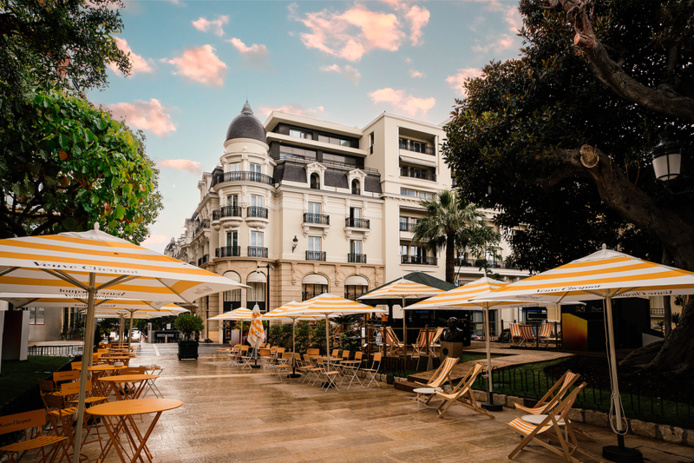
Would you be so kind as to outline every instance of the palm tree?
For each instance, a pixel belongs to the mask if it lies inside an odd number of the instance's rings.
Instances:
[[[479,212],[475,204],[461,204],[456,193],[449,191],[442,191],[433,199],[422,200],[421,204],[426,210],[427,216],[418,220],[413,230],[413,244],[421,245],[427,249],[437,251],[445,247],[446,251],[446,282],[455,283],[455,261],[456,251],[467,249],[480,256],[488,246],[497,244],[500,238],[499,233],[494,232],[493,228],[486,224],[484,213]]]

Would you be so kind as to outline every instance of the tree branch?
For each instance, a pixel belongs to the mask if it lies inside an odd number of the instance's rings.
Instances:
[[[593,4],[592,0],[550,0],[550,6],[563,9],[567,13],[567,17],[576,32],[574,42],[579,49],[585,53],[590,64],[590,68],[600,82],[606,85],[623,98],[633,102],[647,109],[669,116],[694,120],[694,99],[682,95],[674,91],[669,84],[655,89],[642,84],[626,74],[623,70],[609,55],[594,33],[592,26],[592,14]]]

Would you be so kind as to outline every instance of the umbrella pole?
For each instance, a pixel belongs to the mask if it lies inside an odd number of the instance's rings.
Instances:
[[[124,325],[125,321],[123,312],[122,314],[121,312],[120,314],[119,333],[118,344],[122,346],[123,341],[124,331]]]
[[[403,322],[403,347],[404,363],[405,365],[404,370],[406,369],[407,357],[407,336],[406,321],[405,302],[405,298],[406,297],[402,296],[402,300]]]
[[[489,306],[486,302],[483,308],[484,316],[484,321],[485,339],[487,362],[487,375],[488,397],[488,402],[482,403],[482,407],[490,411],[497,411],[499,412],[503,410],[503,405],[494,403],[492,385],[492,372],[491,355],[490,338],[489,315]]]
[[[131,340],[132,338],[133,326],[134,310],[131,310],[130,313],[129,333],[128,340],[128,347],[127,354],[129,355],[130,354]]]
[[[84,342],[82,360],[82,367],[80,375],[80,384],[78,400],[77,422],[75,432],[74,442],[73,463],[79,463],[82,437],[82,431],[84,420],[84,416],[86,392],[86,386],[88,379],[89,368],[92,364],[95,323],[94,310],[94,302],[96,290],[95,283],[95,274],[91,272],[90,277],[89,285],[86,289],[88,294],[87,317],[85,327]]]
[[[621,397],[619,391],[617,371],[616,355],[614,339],[614,330],[612,308],[612,300],[609,295],[606,299],[606,315],[608,331],[608,350],[611,384],[612,385],[611,398],[616,416],[616,430],[618,441],[618,446],[607,446],[603,447],[603,457],[611,461],[628,462],[642,462],[643,458],[641,453],[637,449],[625,447],[624,442],[624,430],[622,422],[622,406]]]
[[[295,316],[292,320],[292,373],[287,378],[297,378],[301,376],[300,374],[296,374],[296,356],[295,333],[295,329],[296,319]]]

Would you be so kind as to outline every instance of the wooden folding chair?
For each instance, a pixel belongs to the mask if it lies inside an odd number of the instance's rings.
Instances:
[[[536,339],[536,338],[532,331],[532,326],[528,325],[521,325],[519,326],[522,339],[518,345],[519,347],[526,343],[532,344]]]
[[[429,352],[432,356],[436,356],[436,348],[440,346],[439,342],[442,335],[445,329],[445,328],[439,326],[436,330],[431,333],[430,332],[429,348]]]
[[[542,347],[547,347],[550,343],[554,343],[556,347],[558,340],[558,336],[553,332],[554,324],[545,322],[541,326],[540,332],[538,336],[539,337],[539,341]]]
[[[386,357],[390,354],[399,355],[399,353],[405,354],[405,345],[399,340],[392,327],[386,326],[384,329],[384,336],[386,348]]]
[[[10,463],[16,463],[15,454],[31,451],[36,451],[38,456],[39,450],[41,455],[41,461],[54,461],[58,451],[62,449],[62,455],[67,456],[67,449],[66,445],[68,440],[67,436],[51,436],[43,434],[43,429],[46,424],[46,411],[41,409],[15,414],[0,417],[0,435],[20,431],[25,431],[33,428],[35,431],[26,433],[27,439],[0,447],[0,455],[7,455]]]
[[[579,462],[572,456],[575,451],[581,452],[574,431],[568,418],[568,414],[577,396],[587,383],[583,382],[558,403],[544,414],[536,415],[527,415],[513,420],[506,425],[525,437],[522,441],[508,456],[510,460],[527,445],[531,442],[535,442],[569,462]],[[555,446],[539,438],[540,434],[550,439],[558,442],[559,446]]]
[[[567,370],[551,388],[547,391],[543,397],[538,400],[534,407],[527,407],[521,404],[516,403],[515,408],[529,414],[541,414],[546,413],[547,410],[553,406],[566,395],[570,387],[577,381],[581,374],[574,374],[571,370]]]
[[[481,407],[475,398],[472,387],[477,377],[484,368],[482,364],[477,363],[465,376],[452,391],[448,393],[437,391],[436,395],[444,399],[437,410],[440,419],[453,404],[458,404],[466,407],[478,413],[483,414],[493,419],[495,418],[490,412]]]
[[[447,357],[435,372],[427,383],[415,382],[417,384],[426,388],[430,388],[434,390],[434,392],[443,391],[443,385],[447,382],[453,387],[450,377],[451,371],[454,365],[458,363],[460,359],[458,358]],[[422,399],[422,393],[418,393],[414,399],[419,402],[422,402],[427,405],[436,394],[435,393],[425,394],[428,396],[425,402]]]
[[[413,350],[413,357],[416,356],[426,355],[427,350],[428,338],[428,333],[431,331],[427,328],[420,330],[418,334],[416,342],[412,344]]]
[[[512,346],[515,342],[518,347],[522,343],[523,339],[523,335],[521,334],[520,325],[519,323],[511,323],[509,324],[510,330],[511,340],[511,344]]]

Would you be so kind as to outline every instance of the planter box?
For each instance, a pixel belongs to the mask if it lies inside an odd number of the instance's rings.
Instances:
[[[199,343],[193,340],[187,341],[182,340],[178,342],[178,357],[179,361],[185,359],[192,359],[197,360],[198,356],[198,347]]]

